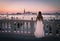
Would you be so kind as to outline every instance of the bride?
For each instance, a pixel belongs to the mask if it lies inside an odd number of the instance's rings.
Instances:
[[[44,37],[44,29],[43,18],[41,12],[39,10],[38,15],[36,19],[36,25],[35,32],[34,33],[35,37],[39,38]]]

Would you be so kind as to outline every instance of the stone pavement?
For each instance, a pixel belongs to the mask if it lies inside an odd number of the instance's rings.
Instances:
[[[33,36],[27,35],[23,35],[12,33],[0,33],[0,41],[60,41],[60,37],[55,37],[51,36],[49,37],[37,38]]]

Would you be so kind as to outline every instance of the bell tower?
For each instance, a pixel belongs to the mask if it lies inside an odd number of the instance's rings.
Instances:
[[[24,12],[25,14],[25,10],[24,8]]]

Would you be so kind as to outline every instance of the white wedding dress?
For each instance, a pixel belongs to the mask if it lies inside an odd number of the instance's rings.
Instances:
[[[38,20],[36,25],[35,32],[34,33],[35,37],[39,38],[44,37],[44,25],[42,21],[40,20]]]

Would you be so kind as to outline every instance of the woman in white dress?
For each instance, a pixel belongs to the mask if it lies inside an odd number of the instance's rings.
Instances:
[[[35,32],[34,33],[35,37],[39,38],[44,37],[44,29],[43,18],[41,12],[39,10],[38,15],[36,19],[36,25]]]

